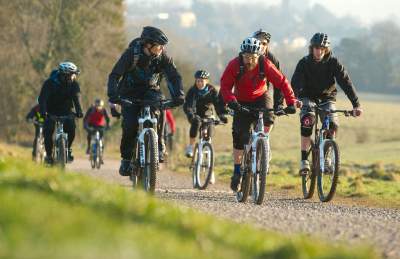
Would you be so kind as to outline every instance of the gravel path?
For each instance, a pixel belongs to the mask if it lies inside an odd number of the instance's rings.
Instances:
[[[386,258],[400,258],[400,210],[392,209],[382,209],[340,205],[313,201],[308,201],[281,193],[267,193],[263,206],[255,205],[250,202],[245,204],[236,202],[233,194],[229,189],[228,184],[217,183],[205,191],[194,190],[191,186],[190,175],[175,174],[165,170],[160,170],[156,196],[163,199],[170,200],[180,205],[192,207],[207,213],[241,222],[247,222],[259,227],[284,233],[299,233],[316,236],[329,241],[343,241],[353,243],[363,242],[372,245]],[[79,159],[69,166],[71,169],[127,187],[131,186],[128,178],[119,176],[117,172],[119,161],[108,160],[100,171],[91,170],[88,161]]]

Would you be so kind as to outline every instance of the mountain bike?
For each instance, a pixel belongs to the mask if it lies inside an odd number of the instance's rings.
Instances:
[[[278,111],[273,109],[261,108],[257,108],[242,106],[242,112],[247,112],[251,116],[258,115],[258,119],[256,125],[251,130],[249,142],[245,145],[240,168],[241,178],[238,191],[235,194],[238,202],[246,202],[250,193],[254,203],[260,205],[262,204],[264,198],[266,187],[266,180],[269,170],[271,156],[270,141],[269,143],[270,136],[270,132],[264,132],[264,113],[273,112],[278,116],[296,113],[295,107],[290,106]]]
[[[55,121],[55,129],[56,127],[55,133],[53,149],[54,159],[55,163],[58,164],[63,170],[65,167],[66,163],[68,163],[68,134],[63,130],[64,121],[69,119],[73,119],[75,117],[74,113],[69,115],[61,116],[49,115],[50,119],[54,121]]]
[[[153,111],[154,109],[159,110],[163,110],[168,108],[172,108],[172,100],[133,100],[121,99],[121,103],[128,106],[135,105],[140,106],[140,115],[138,119],[139,125],[136,141],[136,147],[133,160],[132,161],[133,169],[130,178],[134,188],[138,187],[140,183],[142,183],[143,189],[148,192],[154,193],[157,179],[157,173],[159,169],[159,157],[157,127],[158,121]]]
[[[352,114],[352,110],[331,110],[323,109],[320,104],[309,108],[315,111],[316,120],[314,134],[314,140],[311,140],[311,145],[308,154],[312,156],[311,171],[307,171],[301,172],[302,180],[302,187],[303,197],[306,199],[312,198],[315,188],[317,182],[318,195],[321,202],[327,202],[331,200],[335,194],[339,176],[340,158],[339,148],[337,143],[334,138],[334,134],[330,130],[331,114],[338,113],[342,113],[347,117]],[[318,130],[318,122],[320,119],[320,112],[324,114],[325,116],[322,122],[322,127]]]
[[[43,163],[46,156],[46,154],[44,142],[43,127],[43,123],[36,121],[32,122],[35,124],[39,131],[37,137],[36,135],[35,144],[35,155],[34,153],[36,163]]]
[[[94,168],[100,169],[102,164],[103,164],[103,153],[104,149],[101,131],[105,131],[103,127],[90,127],[89,129],[91,133],[90,148],[89,158],[92,169],[96,169]]]
[[[213,149],[211,136],[211,132],[214,126],[222,124],[220,121],[212,117],[207,118],[202,118],[201,125],[199,131],[199,141],[195,145],[192,159],[190,167],[189,167],[192,173],[193,187],[202,190],[206,189],[209,183],[216,181],[211,179],[215,176],[213,175],[214,163],[214,153]]]

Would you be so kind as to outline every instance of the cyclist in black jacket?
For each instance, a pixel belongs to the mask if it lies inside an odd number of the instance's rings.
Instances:
[[[44,121],[44,119],[40,114],[39,104],[37,104],[33,107],[32,107],[28,114],[26,116],[26,121],[32,123],[34,123],[35,129],[35,136],[33,142],[32,159],[35,160],[36,158],[36,150],[37,138],[39,137],[40,131],[40,125],[43,125]]]
[[[336,109],[335,106],[337,90],[335,84],[337,82],[353,105],[353,116],[360,116],[362,112],[355,88],[347,72],[344,67],[332,53],[330,49],[330,44],[327,33],[315,33],[310,41],[309,54],[300,60],[297,65],[291,81],[296,96],[304,102],[300,116],[301,128],[301,159],[300,174],[310,170],[310,164],[307,155],[307,151],[310,147],[313,124],[315,124],[315,116],[314,111],[309,108],[314,104],[319,103],[325,109]],[[330,128],[333,136],[337,133],[338,125],[338,119],[336,115],[332,114],[331,123]],[[320,114],[323,121],[325,114]]]
[[[201,120],[212,115],[212,109],[211,105],[213,104],[218,116],[222,122],[227,123],[227,118],[224,114],[224,110],[225,111],[220,103],[220,99],[218,97],[218,91],[213,85],[209,84],[209,80],[210,76],[209,72],[202,70],[197,70],[194,75],[195,79],[195,83],[189,90],[186,96],[185,103],[183,107],[185,113],[191,126],[190,129],[190,139],[189,144],[186,148],[186,157],[193,157],[193,146],[196,140],[197,134],[201,125]]]
[[[168,88],[172,98],[176,106],[184,104],[184,95],[181,77],[177,70],[172,58],[168,57],[164,50],[168,40],[167,36],[159,29],[151,26],[144,27],[140,37],[133,40],[114,66],[109,76],[108,85],[108,95],[110,103],[120,103],[120,98],[133,99],[144,99],[146,95],[150,98],[158,98],[157,95],[161,97],[160,84],[162,77],[166,76]],[[138,129],[138,118],[141,107],[133,106],[122,106],[122,113],[123,118],[122,127],[122,136],[120,149],[122,158],[119,173],[123,176],[129,176],[134,167],[131,162],[135,146],[135,141]],[[163,140],[163,132],[165,112],[159,113],[159,124],[158,135],[159,135],[160,163],[164,161],[165,147]]]
[[[265,31],[266,30],[259,29],[259,30],[253,33],[253,37],[254,37],[261,41],[261,48],[264,53],[264,56],[273,63],[278,70],[281,70],[279,60],[272,53],[269,49],[269,45],[271,38],[271,34]],[[278,109],[283,108],[283,96],[280,90],[276,88],[270,86],[270,82],[268,82],[269,92],[269,96],[273,96],[273,101],[274,105],[273,106],[275,110],[280,110]]]
[[[41,89],[39,97],[40,114],[45,118],[44,127],[44,134],[46,154],[45,162],[49,164],[53,163],[52,151],[53,147],[53,140],[52,136],[55,128],[55,122],[46,115],[64,116],[71,115],[73,106],[75,108],[76,116],[81,119],[83,116],[80,100],[80,88],[79,84],[76,80],[77,75],[79,74],[79,70],[76,65],[71,62],[63,62],[59,64],[58,70],[53,70],[50,75],[50,76],[44,83]],[[64,121],[64,130],[68,135],[68,143],[69,155],[68,160],[73,162],[73,159],[71,147],[75,137],[75,122],[73,118]]]

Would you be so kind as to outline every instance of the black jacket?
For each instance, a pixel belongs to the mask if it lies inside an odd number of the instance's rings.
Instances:
[[[192,86],[187,93],[185,100],[184,106],[183,107],[185,114],[189,117],[195,114],[201,116],[199,117],[204,117],[208,111],[213,111],[209,109],[211,109],[211,105],[213,104],[218,116],[223,115],[222,105],[220,104],[220,100],[218,96],[218,92],[213,85],[207,84],[208,91],[203,94],[201,92],[196,86]]]
[[[143,44],[140,39],[134,39],[114,66],[109,76],[108,85],[108,96],[111,97],[119,95],[126,98],[127,97],[142,98],[145,92],[149,89],[154,89],[159,90],[160,83],[163,76],[166,76],[168,88],[172,98],[183,97],[184,95],[181,75],[178,72],[172,58],[168,57],[164,52],[158,57],[152,58],[144,54],[143,49]]]
[[[347,72],[342,64],[330,53],[325,56],[321,62],[314,61],[312,54],[308,55],[301,59],[297,65],[291,81],[296,97],[301,98],[307,97],[313,100],[319,100],[323,101],[332,100],[336,100],[337,89],[336,88],[335,82],[337,82],[349,99],[354,107],[359,106],[359,103],[355,88]]]
[[[72,111],[73,106],[77,114],[82,114],[82,110],[80,102],[80,87],[77,81],[75,81],[68,83],[62,80],[58,71],[54,70],[51,74],[49,78],[45,81],[41,89],[39,97],[40,113],[45,115],[46,113],[59,116],[66,115],[70,114]]]
[[[283,105],[283,101],[284,99],[282,94],[280,90],[279,89],[274,87],[273,90],[274,108],[276,108]],[[268,50],[266,57],[269,60],[273,63],[278,70],[280,70],[280,64],[278,59],[269,51]],[[268,83],[268,87],[270,87],[269,81]]]

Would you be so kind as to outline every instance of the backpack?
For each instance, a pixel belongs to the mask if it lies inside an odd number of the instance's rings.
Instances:
[[[265,72],[264,59],[265,59],[264,55],[260,55],[259,58],[259,76],[260,80],[264,80],[266,77]],[[245,71],[245,70],[242,53],[240,53],[239,56],[239,71],[236,77],[236,81],[240,80],[240,79],[243,75]]]

